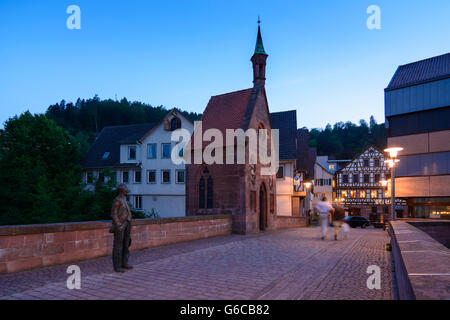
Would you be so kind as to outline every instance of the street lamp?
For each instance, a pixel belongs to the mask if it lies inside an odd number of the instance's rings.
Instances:
[[[384,200],[387,195],[387,191],[389,182],[388,180],[381,180],[380,183],[382,187],[383,194],[382,199],[383,197],[383,211],[380,218],[381,218],[381,223],[384,223],[384,217],[386,210],[386,205],[385,200]]]
[[[303,185],[305,189],[306,195],[305,201],[306,200],[307,200],[308,206],[307,205],[308,215],[307,213],[308,224],[311,225],[311,207],[310,209],[311,203],[310,196],[308,196],[308,192],[309,190],[312,186],[312,182],[303,182]]]
[[[395,168],[396,164],[401,161],[400,160],[396,158],[398,157],[398,153],[404,150],[402,147],[391,147],[384,150],[384,151],[390,155],[390,159],[386,160],[385,163],[387,163],[391,170],[391,208],[392,220],[394,221],[396,220],[395,207]]]

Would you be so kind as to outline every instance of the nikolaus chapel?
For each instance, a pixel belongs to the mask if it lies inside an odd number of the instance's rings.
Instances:
[[[254,164],[249,164],[247,141],[246,146],[246,159],[245,164],[215,164],[207,165],[203,159],[201,164],[186,164],[186,216],[231,214],[233,232],[244,234],[255,233],[266,230],[274,229],[276,216],[276,175],[261,175],[262,165],[259,160]],[[233,92],[211,97],[209,102],[201,117],[203,132],[211,128],[219,129],[225,138],[227,129],[241,129],[245,131],[251,128],[256,130],[261,129],[272,130],[270,116],[265,87],[266,61],[268,56],[264,49],[260,26],[258,26],[258,31],[255,51],[251,59],[253,66],[253,88]],[[268,147],[270,153],[271,144],[269,140]],[[205,143],[200,147],[205,149]]]

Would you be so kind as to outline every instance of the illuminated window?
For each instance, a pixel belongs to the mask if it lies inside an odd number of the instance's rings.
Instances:
[[[360,198],[365,198],[366,196],[366,192],[363,190],[361,190],[360,193]]]
[[[347,198],[347,192],[348,191],[344,190],[342,192],[342,198]]]
[[[335,164],[329,164],[329,170],[331,171],[335,170]]]
[[[357,194],[355,190],[351,190],[350,193],[350,198],[354,199],[354,197],[355,199]]]
[[[372,199],[376,199],[377,197],[377,190],[372,190],[371,193],[371,197]]]

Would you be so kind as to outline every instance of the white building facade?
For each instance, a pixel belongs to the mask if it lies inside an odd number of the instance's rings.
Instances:
[[[129,190],[130,201],[134,209],[144,211],[146,215],[164,218],[185,216],[186,190],[185,164],[174,164],[171,158],[172,150],[178,142],[171,142],[172,132],[181,129],[186,129],[192,135],[194,124],[175,109],[170,111],[161,123],[126,126],[108,127],[103,129],[87,154],[83,164],[85,169],[84,178],[88,185],[94,182],[96,178],[104,179],[101,172],[106,168],[110,168],[118,184],[126,184]],[[182,151],[178,154],[182,155]]]

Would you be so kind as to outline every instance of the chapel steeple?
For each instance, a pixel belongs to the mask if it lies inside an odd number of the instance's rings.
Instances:
[[[256,44],[254,53],[251,59],[253,66],[253,81],[254,85],[263,86],[265,85],[265,80],[266,80],[265,76],[266,62],[268,56],[264,48],[261,33],[260,20],[258,16],[258,31]]]

